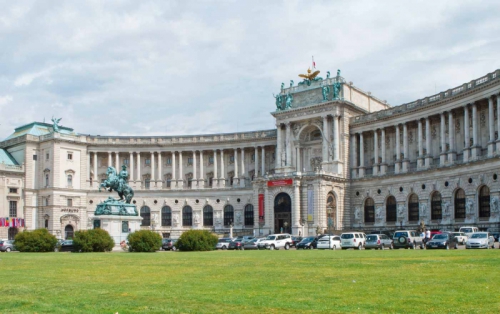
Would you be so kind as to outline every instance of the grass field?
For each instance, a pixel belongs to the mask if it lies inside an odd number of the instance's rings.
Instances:
[[[219,251],[194,253],[166,252],[146,254],[136,253],[98,253],[88,254],[66,253],[8,253],[0,254],[0,313],[208,313],[382,313],[500,313],[500,250],[425,251],[420,250],[368,251],[284,251],[275,251]]]

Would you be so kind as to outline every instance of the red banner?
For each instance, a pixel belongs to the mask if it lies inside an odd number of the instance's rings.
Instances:
[[[293,179],[282,179],[284,180],[279,180],[269,181],[267,182],[267,186],[270,187],[283,186],[292,185],[293,183]]]
[[[264,219],[264,210],[265,212],[264,205],[264,194],[260,194],[258,195],[259,199],[258,203],[259,209],[259,221]]]

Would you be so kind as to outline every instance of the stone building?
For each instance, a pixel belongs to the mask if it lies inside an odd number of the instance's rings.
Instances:
[[[135,192],[134,202],[143,218],[142,228],[158,231],[165,237],[177,237],[187,229],[206,229],[222,234],[227,233],[264,235],[275,232],[309,235],[325,231],[391,229],[417,226],[421,220],[433,228],[454,230],[465,224],[474,224],[484,229],[497,230],[499,221],[497,170],[500,163],[499,119],[498,119],[500,83],[498,70],[453,89],[406,104],[394,107],[347,82],[340,76],[321,78],[312,75],[298,84],[280,88],[273,114],[277,129],[248,132],[185,136],[99,136],[78,134],[71,128],[36,122],[19,127],[0,144],[5,162],[0,165],[0,217],[15,216],[25,220],[25,229],[46,228],[60,238],[71,237],[76,230],[92,228],[91,219],[96,205],[114,194],[98,189],[108,167],[128,166],[129,183]],[[0,227],[0,238],[12,237],[20,227]],[[12,201],[16,201],[16,213],[7,211]]]

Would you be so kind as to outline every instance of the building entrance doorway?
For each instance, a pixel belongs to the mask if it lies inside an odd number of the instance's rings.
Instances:
[[[291,199],[289,195],[285,193],[281,193],[276,196],[274,203],[274,233],[291,233],[292,216],[291,215],[292,208]]]

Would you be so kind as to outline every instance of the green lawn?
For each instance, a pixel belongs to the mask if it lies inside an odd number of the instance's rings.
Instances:
[[[19,253],[0,253],[0,313],[166,313],[313,313],[317,312],[328,313],[496,313],[500,312],[500,250],[492,250],[427,251],[423,250],[365,251],[294,251],[220,251],[196,253],[162,252],[148,254],[136,253],[45,253],[41,254]]]

